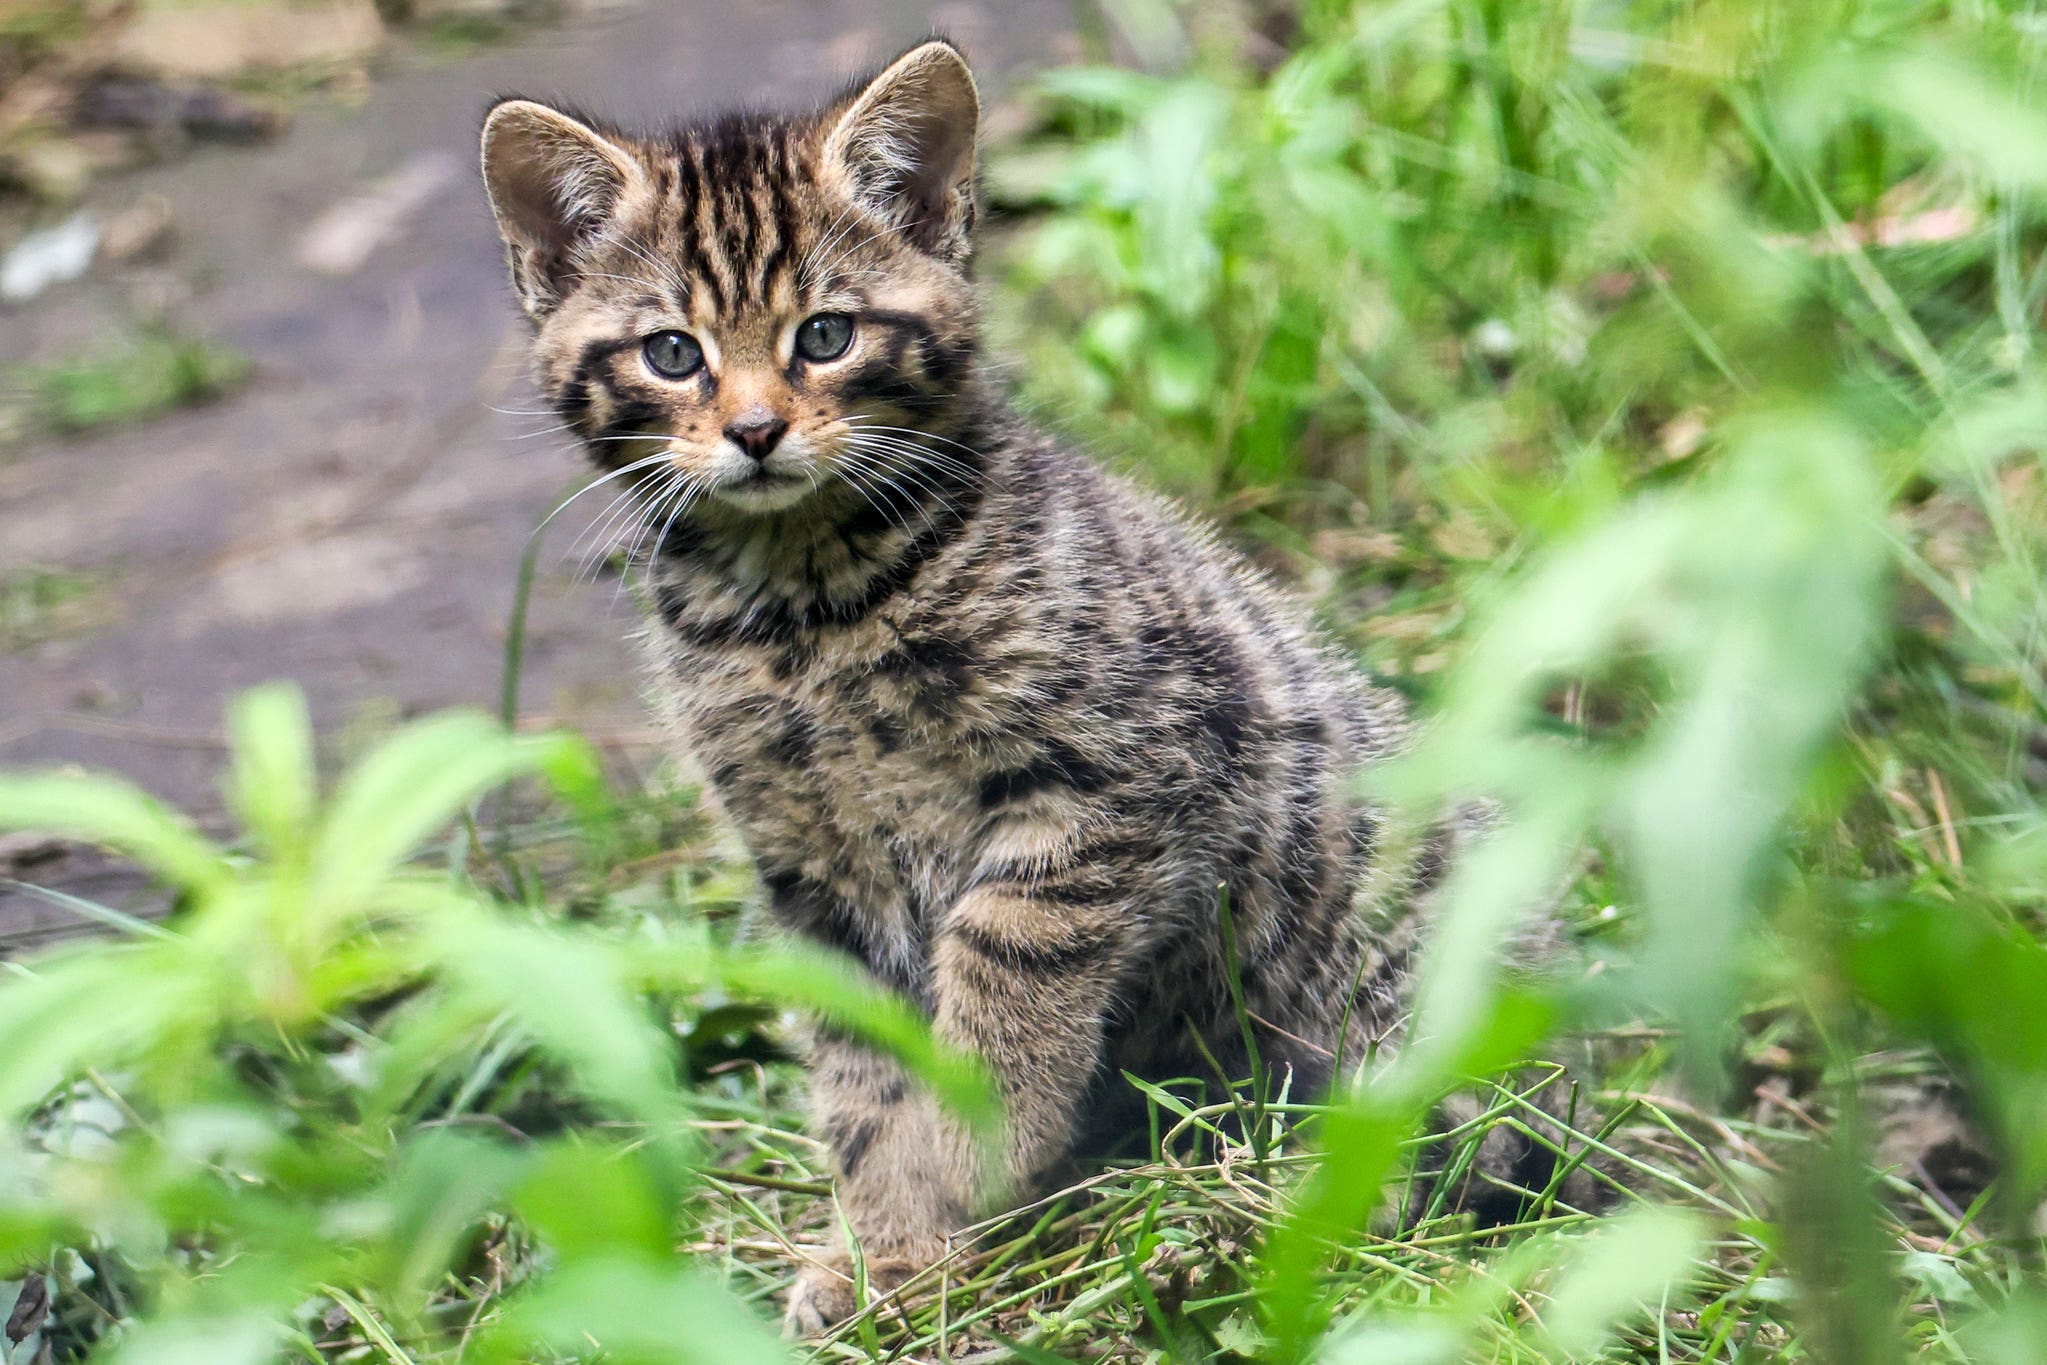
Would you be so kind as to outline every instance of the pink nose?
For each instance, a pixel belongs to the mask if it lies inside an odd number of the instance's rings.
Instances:
[[[754,408],[734,418],[723,427],[723,434],[755,460],[764,460],[774,449],[787,430],[788,422],[762,408]]]

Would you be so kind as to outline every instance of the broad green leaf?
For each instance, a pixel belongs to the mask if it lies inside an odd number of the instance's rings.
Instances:
[[[1322,1133],[1323,1160],[1292,1200],[1283,1222],[1271,1237],[1262,1265],[1265,1326],[1275,1343],[1273,1359],[1282,1362],[1301,1358],[1326,1324],[1329,1309],[1320,1280],[1330,1246],[1351,1239],[1378,1205],[1384,1184],[1393,1171],[1403,1143],[1421,1118],[1422,1105],[1382,1093],[1391,1087],[1379,1087],[1337,1108],[1324,1122]]]
[[[1468,1359],[1464,1337],[1449,1323],[1414,1314],[1388,1320],[1373,1319],[1351,1329],[1334,1332],[1315,1358],[1322,1365],[1454,1365]]]
[[[178,1316],[148,1323],[122,1341],[109,1357],[111,1365],[266,1365],[281,1358],[284,1338],[276,1323],[253,1313],[229,1317]]]
[[[1645,1209],[1619,1215],[1580,1243],[1555,1290],[1543,1320],[1549,1337],[1567,1358],[1587,1357],[1597,1352],[1630,1317],[1657,1312],[1664,1301],[1681,1299],[1704,1241],[1704,1229],[1695,1215],[1673,1209]]]
[[[377,1282],[385,1287],[387,1299],[409,1313],[423,1310],[433,1289],[449,1273],[453,1259],[485,1213],[500,1205],[503,1197],[531,1165],[531,1155],[483,1133],[444,1128],[421,1132],[400,1148],[396,1169],[383,1195],[389,1220]]]
[[[679,1136],[683,1114],[673,1058],[674,1040],[629,993],[629,953],[589,939],[513,923],[487,913],[448,917],[427,929],[436,946],[437,968],[456,995],[484,1014],[502,1014],[530,1036],[539,1048],[564,1066],[576,1087],[615,1114],[650,1123],[659,1142]]]
[[[312,892],[317,904],[351,909],[369,896],[392,870],[426,840],[458,817],[470,802],[513,777],[539,767],[546,743],[517,740],[480,713],[452,712],[415,722],[385,740],[343,778],[322,820],[312,859]]]
[[[847,960],[817,951],[791,947],[770,951],[747,951],[721,956],[699,967],[690,957],[674,961],[680,977],[703,969],[734,992],[781,1002],[814,1013],[818,1018],[867,1040],[898,1059],[933,1091],[938,1100],[969,1124],[986,1130],[1000,1115],[996,1093],[987,1072],[976,1058],[947,1047],[933,1037],[927,1018],[904,1001],[876,987]],[[657,961],[642,957],[641,970],[658,969]]]
[[[156,875],[176,886],[200,892],[214,887],[227,873],[223,853],[182,820],[137,788],[116,778],[57,774],[23,775],[0,774],[0,829],[31,830],[99,844],[135,859]]]
[[[1867,93],[1870,99],[1921,125],[1949,152],[1992,173],[2007,184],[2022,186],[2036,193],[2047,191],[2047,111],[2034,91],[2011,89],[1985,64],[1967,62],[1950,53],[1923,49],[1900,53],[1875,74]]]
[[[232,761],[227,788],[228,803],[243,824],[274,858],[298,855],[308,835],[317,795],[312,731],[303,693],[288,684],[274,684],[241,693],[229,706]]]
[[[18,1115],[88,1066],[110,1067],[129,1059],[146,1046],[178,1038],[187,1028],[205,1028],[207,1014],[218,993],[195,955],[178,943],[152,942],[78,950],[38,964],[32,974],[0,980],[0,1086],[0,1116]]]
[[[1212,335],[1202,328],[1181,329],[1160,334],[1147,354],[1152,396],[1161,411],[1171,414],[1192,413],[1204,402],[1218,381],[1219,352]]]
[[[772,1330],[707,1277],[654,1262],[620,1255],[567,1265],[515,1301],[504,1322],[480,1348],[484,1360],[530,1361],[532,1348],[541,1347],[582,1355],[594,1348],[617,1365],[780,1365],[790,1359],[789,1351]]]
[[[647,1166],[642,1152],[571,1136],[549,1144],[530,1164],[512,1197],[521,1219],[568,1264],[624,1254],[638,1254],[653,1262],[668,1252],[673,1240],[673,1208],[667,1192]]]

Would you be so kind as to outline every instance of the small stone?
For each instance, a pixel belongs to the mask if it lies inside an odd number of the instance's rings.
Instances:
[[[32,299],[55,285],[81,277],[90,268],[103,238],[98,218],[89,211],[81,211],[60,223],[28,234],[0,259],[0,301],[16,303]]]

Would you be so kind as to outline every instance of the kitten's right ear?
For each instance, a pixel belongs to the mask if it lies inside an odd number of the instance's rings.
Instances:
[[[552,310],[564,295],[580,249],[611,214],[625,190],[641,172],[631,152],[615,140],[564,113],[527,99],[508,99],[493,107],[482,130],[482,170],[493,212],[506,245],[514,283],[526,312],[537,319]]]

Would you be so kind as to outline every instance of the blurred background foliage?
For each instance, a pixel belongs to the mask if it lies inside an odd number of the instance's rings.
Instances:
[[[2047,400],[2036,336],[2047,291],[2047,17],[2018,0],[1314,0],[1191,6],[1130,0],[1087,13],[1102,60],[1044,76],[1025,133],[990,152],[990,278],[1012,377],[1044,417],[1212,511],[1271,567],[1308,585],[1332,631],[1423,707],[1424,739],[1380,790],[1419,811],[1483,793],[1508,812],[1501,832],[1459,870],[1424,974],[1418,1042],[1361,1089],[1282,1132],[1256,1085],[1197,1109],[1160,1093],[1153,1158],[988,1231],[915,1306],[870,1315],[813,1350],[829,1359],[1530,1360],[2035,1362],[2047,1354],[2047,978],[2042,437]],[[180,915],[0,983],[0,1096],[24,1116],[0,1191],[12,1361],[105,1350],[132,1361],[542,1359],[753,1360],[784,1354],[731,1299],[765,1300],[787,1274],[790,1236],[831,1236],[817,1149],[793,1129],[774,1011],[818,1008],[874,1033],[975,1112],[972,1072],[827,968],[732,947],[731,914],[749,893],[681,796],[607,797],[571,741],[510,741],[482,721],[432,721],[379,749],[321,803],[288,693],[246,701],[229,786],[247,843],[223,851],[119,789],[32,777],[0,785],[0,822],[108,842],[185,890]],[[1442,1110],[1445,1091],[1580,1038],[1587,1106],[1515,1223],[1485,1231],[1410,1177],[1506,1128],[1536,1133],[1524,1075]],[[1497,948],[1558,891],[1584,964],[1538,990],[1502,977]],[[1625,1188],[1599,1219],[1565,1197],[1577,1165]],[[558,795],[471,806],[518,773],[550,775]],[[424,871],[405,856],[453,818],[454,843]]]

